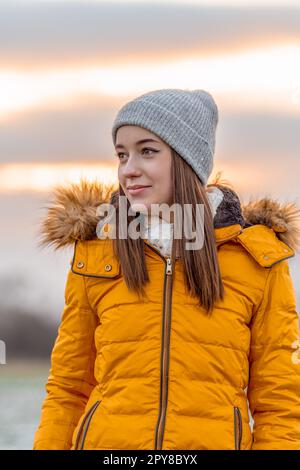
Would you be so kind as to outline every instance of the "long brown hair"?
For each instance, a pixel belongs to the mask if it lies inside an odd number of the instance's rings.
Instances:
[[[186,204],[190,204],[192,209],[192,223],[195,224],[196,210],[196,204],[204,204],[203,220],[204,226],[204,242],[201,249],[191,250],[186,250],[185,245],[187,241],[183,232],[182,238],[174,238],[172,245],[172,257],[177,252],[183,265],[184,280],[186,288],[190,295],[198,297],[200,306],[205,309],[207,314],[211,314],[215,301],[224,298],[224,290],[218,261],[212,214],[204,187],[193,170],[175,150],[171,149],[172,155],[171,172],[173,192],[173,203],[178,203],[182,207]],[[126,196],[120,184],[118,189],[112,193],[110,203],[115,206],[116,214],[116,236],[113,240],[114,253],[120,261],[122,273],[129,289],[134,289],[140,296],[145,296],[144,286],[149,280],[145,259],[144,242],[141,237],[135,239],[128,237],[123,239],[118,237],[119,231],[119,196]],[[127,221],[128,225],[137,216],[128,214],[130,204],[127,198]]]

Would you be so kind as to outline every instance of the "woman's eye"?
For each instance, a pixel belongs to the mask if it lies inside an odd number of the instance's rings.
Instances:
[[[155,153],[159,151],[152,149],[148,148],[144,148],[143,147],[142,152],[146,151],[146,154],[150,154],[148,153],[149,151],[151,155],[151,152],[155,152]]]
[[[159,151],[154,149],[148,148],[143,148],[142,151],[142,153],[145,153],[147,155],[151,155],[152,152],[156,153]],[[126,154],[121,152],[117,153],[114,155],[120,160],[124,160],[125,157],[126,159]]]
[[[121,160],[122,160],[122,157],[126,154],[123,153],[119,153],[114,155]]]

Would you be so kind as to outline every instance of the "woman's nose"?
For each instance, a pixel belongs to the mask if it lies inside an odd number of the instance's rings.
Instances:
[[[141,174],[141,170],[138,164],[137,159],[133,157],[129,157],[127,161],[125,163],[123,167],[123,172],[124,176],[128,177],[133,176],[137,176]]]

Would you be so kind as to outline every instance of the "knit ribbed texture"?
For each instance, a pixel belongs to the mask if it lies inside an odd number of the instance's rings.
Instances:
[[[215,137],[218,120],[218,108],[211,94],[204,90],[168,89],[161,89],[146,93],[125,104],[116,115],[112,128],[112,135],[114,146],[116,142],[116,133],[118,128],[124,125],[135,125],[140,126],[156,134],[178,153],[194,170],[205,186],[213,167],[213,160],[215,148]]]

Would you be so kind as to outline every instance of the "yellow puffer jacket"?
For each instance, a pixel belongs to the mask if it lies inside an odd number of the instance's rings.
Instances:
[[[299,243],[298,210],[288,204],[282,206],[268,198],[241,207],[236,192],[219,185],[225,196],[214,218],[218,256],[226,297],[217,303],[210,318],[197,305],[197,299],[185,293],[181,261],[166,259],[146,240],[145,245],[146,261],[150,279],[145,300],[141,302],[136,294],[128,290],[122,277],[119,261],[114,257],[111,239],[101,240],[94,235],[96,219],[94,209],[99,204],[101,187],[76,185],[70,190],[61,189],[57,205],[51,209],[44,223],[44,242],[63,247],[77,238],[65,289],[65,307],[51,359],[51,368],[46,386],[47,395],[42,406],[40,422],[35,434],[33,449],[220,449],[300,449],[300,336],[294,289],[290,275],[288,259],[294,256]],[[248,403],[254,422],[253,434],[249,421]]]

